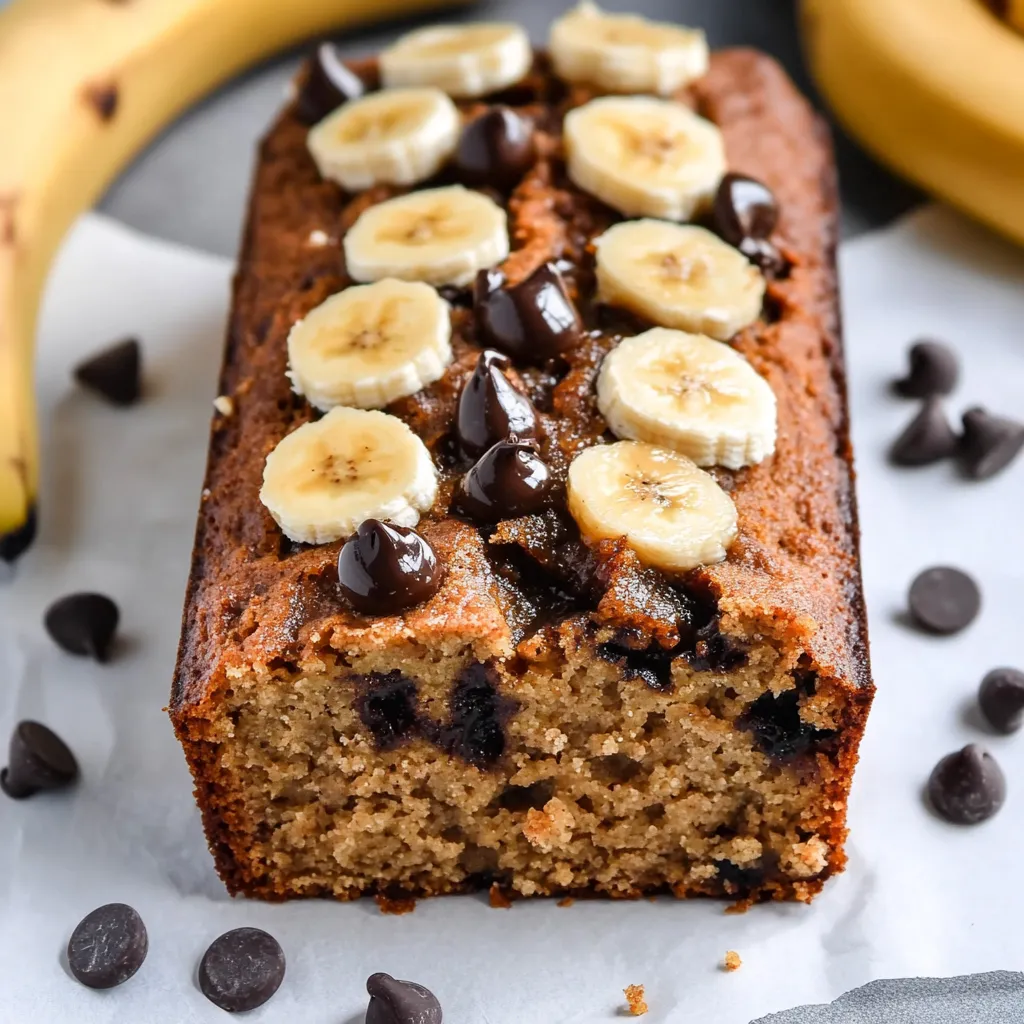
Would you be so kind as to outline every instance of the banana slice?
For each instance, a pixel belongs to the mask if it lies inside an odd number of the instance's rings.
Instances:
[[[626,308],[659,325],[706,334],[723,342],[757,319],[761,313],[765,289],[765,277],[743,254],[703,228],[646,219],[616,224],[596,240],[596,267],[599,301]]]
[[[774,452],[776,437],[776,398],[770,386],[743,357],[728,346],[699,335],[658,328],[623,341],[603,361],[597,380],[598,407],[615,436],[660,445],[685,455],[700,466],[721,465],[731,469],[759,463]]]
[[[471,282],[479,270],[490,268],[504,260],[509,252],[507,218],[504,210],[488,197],[459,185],[415,192],[380,203],[365,210],[343,239],[348,273],[357,281],[368,282],[390,277],[408,281],[422,281],[436,286],[453,285],[462,286]]]
[[[430,508],[437,494],[437,474],[427,447],[402,420],[381,412],[337,407],[315,422],[306,423],[282,439],[267,458],[260,498],[284,533],[293,541],[318,544],[349,537],[363,520],[371,517],[403,526],[415,526],[422,512]]]
[[[429,285],[386,279],[373,284],[351,287],[327,299],[293,326],[288,336],[289,372],[296,392],[306,396],[313,405],[324,411],[338,405],[378,409],[399,398],[410,395],[439,379],[452,360],[449,306]]]
[[[452,25],[424,28],[406,34],[380,55],[381,79],[386,87],[409,86],[433,86],[455,97],[475,97],[503,89],[520,81],[531,68],[533,57],[529,37],[520,26],[509,23],[489,23],[461,26]]]
[[[685,220],[711,199],[726,168],[724,145],[719,128],[673,101],[641,96],[599,98],[571,111],[564,120],[564,141],[569,176],[574,183],[628,217],[648,216],[677,221]]]
[[[630,14],[606,14],[595,3],[583,2],[554,22],[550,33],[549,48],[555,73],[565,80],[592,84],[607,92],[669,95],[706,73],[709,62],[708,46],[703,32]]]
[[[460,119],[456,106],[443,91],[430,88],[410,88],[381,91],[344,104],[311,129],[307,138],[307,146],[322,176],[337,182],[347,191],[354,192],[379,184],[412,185],[429,178],[441,168],[456,148],[460,132]]]
[[[710,475],[683,455],[633,440],[588,448],[574,459],[568,472],[568,506],[584,537],[590,541],[623,537],[644,563],[663,570],[679,572],[724,560],[728,546],[737,536],[737,513],[732,500]]]

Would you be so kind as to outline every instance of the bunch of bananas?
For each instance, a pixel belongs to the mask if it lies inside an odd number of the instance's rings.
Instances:
[[[1014,239],[1024,242],[1024,189],[1020,188],[1024,159],[1024,36],[1012,28],[1024,29],[1023,0],[802,0],[802,19],[806,47],[813,74],[841,123],[873,154],[896,171]]]
[[[93,0],[14,0],[0,12],[0,486],[0,560],[14,560],[30,543],[34,534],[39,461],[33,381],[35,323],[40,295],[54,251],[74,217],[88,206],[141,146],[193,101],[242,68],[275,50],[338,27],[437,6],[437,0],[180,0],[128,3]]]

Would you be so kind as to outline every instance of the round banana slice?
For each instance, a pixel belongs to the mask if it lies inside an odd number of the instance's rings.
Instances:
[[[585,449],[570,465],[568,476],[568,507],[586,540],[624,538],[643,563],[667,571],[679,572],[724,560],[728,546],[737,536],[737,513],[732,500],[710,475],[683,455],[632,440]]]
[[[369,282],[391,277],[409,281],[422,281],[436,286],[453,285],[462,286],[471,282],[479,270],[490,268],[504,260],[510,252],[506,212],[487,196],[458,185],[410,193],[375,205],[363,212],[344,238],[344,249],[348,272],[356,281]]]
[[[616,224],[596,240],[596,267],[599,301],[625,308],[657,324],[705,334],[724,342],[761,315],[766,282],[760,271],[741,253],[704,228],[646,219]]]
[[[657,327],[620,343],[603,361],[597,380],[598,407],[615,436],[661,445],[687,456],[700,466],[721,465],[731,469],[759,463],[774,452],[776,439],[776,398],[769,384],[734,349],[706,337]]]
[[[638,15],[605,13],[595,3],[583,2],[554,22],[550,33],[549,48],[555,73],[565,80],[592,84],[607,92],[669,95],[706,73],[709,62],[708,46],[703,32],[663,22],[655,22]]]
[[[574,183],[628,217],[648,216],[677,221],[685,220],[710,200],[727,168],[722,134],[716,126],[675,102],[645,96],[601,97],[571,111],[564,120],[564,141],[569,176]]]
[[[381,412],[337,407],[315,422],[306,423],[282,439],[267,458],[260,498],[284,533],[293,541],[318,544],[349,537],[366,518],[384,519],[401,526],[415,526],[422,512],[430,508],[437,494],[437,474],[427,448],[402,420]]]
[[[509,23],[484,23],[461,26],[453,25],[423,28],[406,34],[380,55],[381,79],[386,87],[409,86],[433,86],[455,97],[475,97],[503,89],[520,81],[531,68],[533,57],[529,37],[520,26]]]
[[[441,168],[456,148],[460,132],[460,120],[457,108],[444,92],[431,88],[410,88],[380,91],[344,104],[311,129],[307,138],[307,146],[322,176],[337,182],[347,191],[354,192],[379,184],[412,185],[429,178]]]
[[[430,285],[386,279],[369,285],[353,286],[327,299],[293,326],[288,336],[289,372],[296,392],[306,396],[313,405],[324,411],[338,405],[378,409],[397,399],[410,395],[439,379],[452,360],[449,306]]]

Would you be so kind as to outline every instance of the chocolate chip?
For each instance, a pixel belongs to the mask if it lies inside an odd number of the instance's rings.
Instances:
[[[981,683],[978,696],[981,711],[988,723],[998,732],[1008,734],[1018,731],[1024,723],[1024,673],[1016,668],[995,668],[987,673]]]
[[[22,799],[40,792],[66,787],[78,778],[77,760],[62,739],[46,726],[32,721],[22,721],[15,727],[10,740],[8,765],[0,773],[0,789],[11,798]]]
[[[44,622],[46,630],[57,645],[69,653],[92,657],[101,662],[106,661],[119,620],[118,606],[107,596],[95,593],[76,593],[64,597],[52,604],[45,614]]]
[[[727,859],[715,860],[718,879],[722,882],[723,887],[728,894],[733,895],[748,892],[759,887],[764,883],[766,876],[765,870],[761,862],[757,861],[741,866]]]
[[[455,166],[462,181],[473,186],[492,185],[501,188],[512,188],[534,164],[536,156],[532,123],[507,107],[497,106],[476,118],[463,129],[455,156]]]
[[[376,748],[380,750],[392,749],[415,732],[417,725],[417,690],[415,682],[396,669],[386,673],[373,673],[353,679],[357,686],[357,695],[354,703],[361,720],[373,737]]]
[[[929,340],[921,340],[912,345],[909,351],[909,370],[906,376],[894,382],[894,390],[905,397],[927,398],[932,396],[949,394],[955,388],[959,374],[958,357],[948,346],[940,342]]]
[[[365,1018],[365,1024],[442,1024],[442,1010],[436,997],[426,988],[416,983],[397,980],[384,973],[376,973],[369,978],[366,986],[370,999]]]
[[[496,522],[502,519],[511,519],[541,511],[545,507],[552,483],[550,471],[538,454],[532,442],[520,441],[515,436],[492,446],[465,475],[460,488],[459,507],[479,522]]]
[[[115,405],[126,406],[136,403],[141,395],[141,354],[139,341],[135,338],[127,338],[89,358],[74,368],[74,377],[78,382]]]
[[[434,595],[441,585],[443,570],[430,543],[414,529],[385,523],[375,519],[367,519],[360,524],[355,534],[346,541],[339,554],[338,567],[339,588],[356,611],[369,615],[393,615],[421,603]]]
[[[940,760],[932,772],[927,787],[928,796],[935,811],[946,820],[958,824],[976,824],[991,818],[1003,805],[1006,793],[1006,783],[1002,770],[991,754],[975,744],[970,744],[960,751],[948,755]]]
[[[537,417],[533,406],[529,399],[515,390],[503,372],[510,364],[508,357],[494,350],[486,350],[480,355],[476,368],[463,387],[459,400],[456,419],[456,437],[460,449],[466,456],[477,458],[495,443],[507,439],[512,433],[521,438],[534,438],[537,433]]]
[[[931,632],[942,634],[951,634],[962,630],[974,620],[980,610],[981,598],[979,588],[972,578],[960,570],[950,567],[934,567],[921,572],[912,583],[907,597],[911,615],[918,625]]]
[[[345,102],[358,98],[364,94],[365,86],[362,80],[343,63],[335,47],[326,42],[319,45],[307,60],[303,82],[296,101],[299,116],[304,123],[315,124]]]
[[[478,274],[475,291],[475,315],[477,328],[483,344],[499,349],[515,358],[530,362],[541,362],[557,356],[575,344],[582,337],[582,322],[559,273],[551,263],[540,267],[517,286],[507,287],[501,271],[482,271]]]
[[[111,903],[93,910],[76,927],[68,943],[67,952],[68,965],[75,978],[84,985],[96,989],[108,989],[126,982],[140,969],[148,953],[148,935],[144,922],[135,909],[122,903]]]
[[[752,733],[756,745],[761,752],[778,760],[788,760],[806,752],[834,735],[834,731],[818,729],[803,720],[800,715],[800,698],[814,693],[817,678],[813,672],[797,672],[795,676],[796,686],[777,695],[769,691],[757,698],[738,719],[737,726]]]
[[[285,956],[277,940],[266,932],[256,928],[242,927],[224,933],[213,942],[204,955],[199,968],[198,977],[200,989],[211,1002],[229,1012],[241,1012],[254,1009],[264,1004],[276,993],[285,975]]]
[[[450,753],[479,768],[491,767],[500,759],[505,750],[506,740],[502,722],[513,710],[513,703],[499,694],[487,665],[476,663],[467,667],[456,682],[449,701],[450,716],[448,725],[443,728],[438,740],[439,745]]]
[[[767,279],[774,280],[785,276],[789,263],[774,243],[766,239],[749,238],[741,241],[738,248],[754,265],[758,267]]]
[[[959,439],[952,429],[947,419],[940,398],[929,398],[895,441],[890,451],[890,459],[894,464],[904,466],[918,466],[930,464],[954,455],[958,449]]]
[[[777,224],[779,209],[775,195],[762,181],[740,174],[730,172],[722,178],[713,201],[712,212],[712,222],[714,230],[724,241],[738,248],[748,239],[768,239]]]
[[[989,479],[1011,463],[1024,447],[1024,423],[990,414],[984,408],[974,407],[963,414],[963,438],[961,444],[962,465],[967,476],[974,480]]]

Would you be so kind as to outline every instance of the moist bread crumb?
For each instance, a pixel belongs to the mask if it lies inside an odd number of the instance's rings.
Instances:
[[[778,401],[777,452],[759,466],[711,472],[737,505],[740,532],[725,561],[671,580],[643,567],[620,541],[585,547],[562,509],[481,528],[448,511],[454,484],[464,470],[451,453],[455,401],[480,352],[466,294],[451,295],[455,360],[437,383],[388,407],[424,440],[442,474],[438,500],[417,527],[445,563],[445,581],[434,597],[402,615],[371,618],[352,613],[337,591],[338,544],[303,546],[286,540],[258,500],[265,455],[287,434],[315,416],[285,377],[289,327],[324,299],[349,285],[340,245],[358,214],[398,191],[380,186],[352,196],[320,178],[305,146],[307,127],[289,106],[261,144],[219,392],[236,397],[234,416],[215,417],[171,705],[218,870],[230,892],[270,899],[375,895],[384,912],[411,911],[413,897],[484,889],[505,906],[507,895],[717,896],[739,901],[810,900],[843,865],[847,797],[873,689],[868,664],[834,262],[837,216],[834,168],[824,125],[773,61],[751,50],[715,53],[709,73],[677,98],[720,126],[731,169],[766,181],[782,211],[772,240],[785,255],[789,271],[769,283],[764,315],[731,342],[770,384]],[[513,251],[502,269],[513,285],[546,261],[560,261],[589,330],[561,377],[529,366],[511,372],[542,414],[544,456],[561,485],[573,453],[605,436],[592,394],[596,367],[616,340],[650,326],[594,303],[592,241],[619,217],[567,181],[559,149],[561,118],[593,93],[555,81],[541,55],[533,73],[504,100],[535,122],[536,163],[502,201],[508,209]],[[375,62],[352,66],[372,87]],[[461,104],[467,118],[486,108],[475,101]]]
[[[742,965],[742,960],[739,954],[735,951],[729,949],[724,956],[723,967],[726,972],[734,972],[740,969]]]
[[[629,1014],[635,1016],[640,1016],[648,1013],[648,1006],[644,998],[645,993],[643,985],[629,985],[623,990],[627,1000]]]

